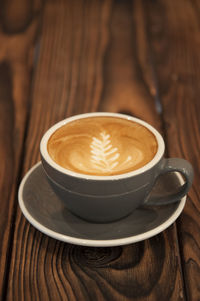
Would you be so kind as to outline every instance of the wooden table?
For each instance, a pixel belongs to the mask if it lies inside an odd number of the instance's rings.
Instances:
[[[0,156],[1,163],[0,191],[0,300],[45,300],[111,301],[144,300],[182,300],[195,301],[200,299],[200,205],[199,201],[200,135],[200,2],[196,0],[163,0],[73,1],[65,0],[45,1],[5,0],[0,3]],[[189,193],[186,205],[182,214],[173,225],[162,233],[148,240],[130,245],[107,248],[94,248],[77,246],[57,241],[44,235],[37,230],[24,218],[18,205],[17,193],[20,181],[27,171],[40,160],[39,143],[44,132],[53,124],[69,116],[90,111],[102,111],[121,112],[141,118],[155,126],[164,136],[167,146],[166,156],[187,158],[193,165],[195,170],[194,184]]]

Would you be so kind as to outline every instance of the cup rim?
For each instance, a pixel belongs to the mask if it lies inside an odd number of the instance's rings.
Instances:
[[[51,167],[64,174],[70,176],[83,179],[98,180],[102,181],[103,180],[114,180],[123,179],[138,175],[143,173],[150,169],[160,161],[163,156],[165,150],[165,146],[164,141],[160,133],[152,126],[146,122],[138,118],[123,114],[119,113],[103,112],[92,112],[90,113],[85,113],[72,116],[65,119],[55,124],[46,131],[41,140],[40,145],[40,152],[42,156],[45,160]],[[138,123],[142,125],[152,132],[157,140],[158,148],[156,153],[152,160],[147,163],[147,164],[136,170],[116,175],[100,176],[102,175],[89,175],[76,172],[67,169],[57,164],[50,156],[47,149],[48,140],[55,131],[66,124],[76,120],[91,117],[116,117],[124,119]]]

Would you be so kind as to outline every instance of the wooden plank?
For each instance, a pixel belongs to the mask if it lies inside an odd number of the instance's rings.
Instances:
[[[148,41],[145,32],[144,14],[141,5],[136,1],[133,6],[130,0],[125,3],[119,1],[118,5],[114,9],[112,13],[112,21],[110,26],[110,30],[107,50],[105,54],[104,71],[104,83],[103,92],[99,109],[114,112],[126,112],[139,118],[144,119],[159,129],[161,128],[160,119],[155,107],[155,82],[154,84],[151,62],[151,58],[148,51]]]
[[[4,300],[4,286],[7,279],[7,268],[9,265],[9,257],[12,240],[13,220],[13,216],[15,215],[16,205],[15,195],[17,187],[17,182],[23,148],[24,138],[28,109],[29,99],[28,99],[33,61],[32,56],[37,32],[39,17],[40,6],[37,0],[32,3],[25,1],[2,1],[0,5],[1,14],[0,23],[0,116],[0,155],[1,165],[0,188],[0,203],[1,208],[0,213],[0,264],[1,268],[0,279],[0,300]],[[16,5],[18,5],[19,10],[16,10]]]
[[[200,57],[199,53],[200,37],[200,6],[198,1],[189,1],[185,0],[171,1],[161,1],[151,2],[151,5],[145,3],[147,12],[148,24],[150,38],[153,55],[155,60],[158,77],[160,94],[162,102],[166,133],[169,149],[169,155],[175,157],[182,157],[188,160],[193,164],[195,172],[194,184],[189,194],[185,209],[178,222],[178,231],[184,271],[184,277],[187,290],[187,296],[188,300],[200,300],[200,289],[199,285],[200,273],[200,247],[199,243],[200,239],[199,233],[200,217],[199,199],[200,193],[199,183],[200,175],[200,162],[199,157],[200,149],[199,145],[200,137],[200,123],[199,119],[200,111],[200,88],[199,84],[200,80]]]
[[[117,1],[113,3],[106,1],[85,2],[81,1],[60,1],[45,2],[39,61],[34,83],[30,121],[26,143],[26,149],[23,173],[39,160],[39,143],[42,135],[49,126],[67,116],[81,112],[102,110],[120,112],[127,112],[147,120],[160,129],[160,119],[154,107],[155,86],[149,61],[144,19],[144,12],[140,1],[136,1],[133,7],[131,1]],[[18,208],[15,226],[11,265],[8,283],[7,300],[139,300],[184,300],[184,295],[175,226],[171,227],[163,233],[147,241],[123,247],[107,248],[98,248],[80,247],[62,243],[47,237],[35,229],[27,222]]]

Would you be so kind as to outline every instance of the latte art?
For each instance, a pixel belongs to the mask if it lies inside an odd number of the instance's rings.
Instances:
[[[134,160],[131,155],[127,155],[127,158],[123,161],[120,160],[120,155],[119,151],[117,147],[113,147],[112,143],[111,145],[110,135],[105,132],[101,132],[103,133],[100,133],[101,139],[96,139],[98,138],[94,137],[90,146],[92,155],[91,156],[91,161],[93,164],[95,169],[99,170],[102,172],[106,172],[110,173],[111,172],[117,168],[118,169],[128,168],[131,163],[132,166],[133,160],[138,161],[142,158],[142,154],[140,151],[139,154],[140,156],[135,156]],[[136,155],[136,151],[135,154]]]
[[[102,176],[109,175],[115,175],[129,172],[137,169],[143,166],[153,159],[157,150],[157,141],[153,134],[145,127],[135,122],[120,118],[110,117],[91,117],[73,121],[59,128],[50,138],[48,142],[48,150],[49,154],[54,161],[61,166],[69,170],[87,175],[98,175]]]

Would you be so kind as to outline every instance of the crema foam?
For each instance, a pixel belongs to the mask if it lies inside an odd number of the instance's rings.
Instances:
[[[139,123],[116,117],[90,117],[86,118],[83,118],[70,122],[56,130],[49,139],[48,144],[48,151],[51,158],[59,165],[71,171],[87,175],[92,175],[105,176],[122,174],[139,169],[152,160],[156,153],[158,147],[156,138],[151,131]]]

